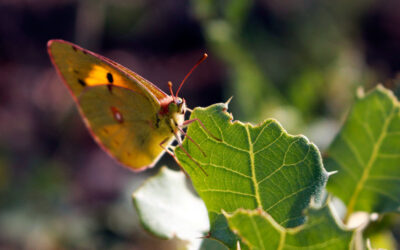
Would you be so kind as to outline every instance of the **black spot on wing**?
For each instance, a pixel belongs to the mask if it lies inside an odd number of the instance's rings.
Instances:
[[[108,72],[107,75],[107,79],[109,83],[113,83],[113,75],[112,74]]]
[[[110,93],[112,93],[113,77],[113,76],[109,71],[106,76],[107,79],[109,83],[107,86]]]
[[[82,86],[85,87],[87,85],[86,82],[81,79],[78,79],[78,83]]]

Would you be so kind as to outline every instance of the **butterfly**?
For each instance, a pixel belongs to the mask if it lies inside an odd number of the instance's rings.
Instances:
[[[135,170],[142,170],[148,167],[152,167],[166,151],[178,162],[175,156],[169,147],[175,139],[186,154],[195,162],[182,146],[181,134],[185,135],[201,150],[200,146],[191,138],[187,136],[183,128],[189,124],[196,121],[207,131],[199,119],[185,120],[185,112],[189,110],[184,99],[177,96],[184,82],[196,67],[207,58],[207,53],[200,59],[184,78],[175,94],[172,89],[172,83],[168,81],[170,95],[168,95],[150,82],[136,73],[109,59],[80,47],[72,43],[62,40],[50,40],[47,45],[51,61],[71,93],[85,124],[100,147],[123,165]]]

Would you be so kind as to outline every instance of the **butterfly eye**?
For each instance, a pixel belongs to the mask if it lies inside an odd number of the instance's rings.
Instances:
[[[182,114],[186,113],[185,112],[185,108],[184,105],[185,107],[184,102],[185,104],[184,100],[179,98],[178,103],[177,101],[178,111],[179,112]]]

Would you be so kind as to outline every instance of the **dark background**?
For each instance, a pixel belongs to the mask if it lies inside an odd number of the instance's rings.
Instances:
[[[356,89],[361,86],[370,89],[379,82],[399,94],[400,46],[400,2],[395,0],[338,1],[324,0],[203,1],[123,0],[112,1],[36,0],[0,0],[0,249],[168,249],[174,247],[174,242],[156,239],[142,230],[131,202],[131,193],[163,164],[176,167],[175,163],[166,155],[154,169],[138,174],[120,166],[99,149],[86,130],[67,90],[51,65],[46,49],[48,39],[61,38],[108,57],[135,71],[166,91],[169,79],[177,86],[189,70],[205,51],[210,57],[192,74],[181,93],[191,108],[226,101],[230,96],[234,96],[230,109],[236,119],[257,122],[270,117],[277,118],[290,133],[304,133],[323,150],[333,138],[352,102]],[[394,224],[395,217],[390,217],[392,232],[377,233],[378,229],[370,232],[388,244],[399,236],[399,224]]]

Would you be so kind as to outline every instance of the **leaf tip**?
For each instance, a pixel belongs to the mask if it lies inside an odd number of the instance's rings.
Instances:
[[[334,171],[327,172],[328,177],[332,176],[333,175],[338,173],[338,170],[334,170]]]
[[[233,96],[231,96],[225,103],[226,106],[228,106],[233,98]]]

